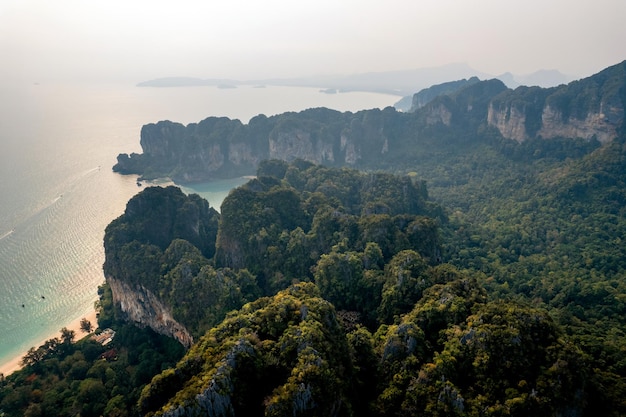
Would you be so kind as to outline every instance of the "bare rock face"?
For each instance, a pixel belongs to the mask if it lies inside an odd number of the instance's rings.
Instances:
[[[288,161],[296,159],[301,159],[317,163],[334,162],[333,144],[320,140],[315,140],[312,136],[311,132],[300,129],[292,129],[288,130],[281,130],[270,136],[269,141],[269,155],[271,159],[282,159]]]
[[[173,338],[180,342],[185,348],[189,348],[193,343],[193,338],[190,333],[184,326],[173,319],[171,312],[166,306],[162,304],[152,292],[142,286],[138,286],[134,289],[127,283],[109,276],[107,280],[112,292],[114,303],[120,306],[121,310],[127,315],[128,319],[140,324],[140,325],[149,327],[156,332]]]
[[[545,139],[562,138],[579,138],[589,140],[596,138],[600,143],[606,143],[612,141],[618,134],[617,129],[618,125],[611,122],[610,118],[601,108],[597,111],[589,111],[583,119],[572,116],[566,117],[563,112],[552,106],[546,105],[542,110],[540,127],[535,136]],[[487,121],[490,126],[496,127],[505,138],[514,140],[520,143],[532,137],[526,129],[527,113],[514,106],[496,108],[492,102],[488,110],[488,117]],[[621,110],[615,108],[610,111],[615,114]]]
[[[542,137],[547,139],[560,137],[591,139],[595,137],[600,143],[606,143],[611,141],[618,135],[617,128],[615,124],[610,123],[610,119],[601,105],[599,111],[587,113],[585,118],[581,119],[570,117],[565,120],[562,113],[549,105],[544,108],[542,116],[542,126],[538,133]],[[608,109],[612,114],[620,111],[618,108]]]
[[[354,165],[361,157],[360,152],[354,141],[346,135],[342,134],[340,138],[340,147],[341,151],[345,153],[345,163],[349,165]]]
[[[229,145],[228,155],[228,159],[232,164],[237,165],[243,165],[244,163],[248,163],[254,166],[258,166],[262,156],[255,152],[249,144],[245,143],[235,143]]]
[[[514,106],[496,108],[492,102],[488,107],[487,120],[488,124],[497,128],[504,137],[518,142],[522,142],[528,138],[525,125],[526,121],[526,116],[525,112],[519,110]]]
[[[426,125],[433,125],[439,123],[441,123],[446,126],[450,126],[452,118],[452,112],[442,103],[438,103],[428,107],[428,111],[426,114]]]
[[[594,140],[604,144],[612,141],[617,137],[624,124],[625,119],[626,97],[623,92],[626,86],[626,60],[591,77],[573,82],[567,85],[546,89],[535,87],[521,87],[501,93],[490,102],[487,121],[490,126],[497,128],[504,137],[521,142],[528,139],[537,138],[545,139],[564,138]]]
[[[168,158],[174,156],[179,157],[182,151],[178,139],[185,131],[185,126],[179,123],[175,123],[167,121],[163,121],[158,123],[142,126],[140,143],[144,153],[153,157]]]

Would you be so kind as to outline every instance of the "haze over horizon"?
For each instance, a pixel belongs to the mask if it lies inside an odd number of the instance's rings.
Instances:
[[[258,79],[366,73],[436,67],[452,63],[465,63],[478,71],[495,75],[504,73],[529,74],[542,69],[557,70],[573,78],[586,77],[626,59],[626,28],[621,21],[626,12],[626,2],[619,0],[583,0],[573,3],[562,0],[513,2],[486,0],[470,2],[460,0],[424,1],[393,0],[388,2],[365,0],[287,2],[283,0],[214,2],[148,0],[92,2],[69,0],[50,2],[39,0],[3,0],[0,4],[0,52],[3,61],[0,77],[11,82],[84,81],[114,81],[135,82],[169,76],[186,76],[204,78]]]

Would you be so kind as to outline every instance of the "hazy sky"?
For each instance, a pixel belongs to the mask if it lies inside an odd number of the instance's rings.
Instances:
[[[0,0],[0,77],[36,81],[59,79],[118,80],[138,81],[167,76],[185,76],[244,79],[357,73],[421,68],[463,62],[480,71],[496,75],[508,71],[518,74],[527,74],[539,69],[554,69],[578,77],[587,76],[626,59],[626,0],[290,0],[169,0]]]

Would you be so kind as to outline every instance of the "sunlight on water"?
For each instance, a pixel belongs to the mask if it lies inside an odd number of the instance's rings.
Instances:
[[[127,200],[141,190],[133,176],[121,176],[110,171],[119,153],[140,152],[139,133],[142,125],[166,119],[185,123],[196,122],[211,115],[238,118],[244,122],[261,112],[268,115],[311,107],[327,106],[343,111],[392,105],[399,97],[369,93],[321,94],[316,90],[288,87],[256,89],[248,87],[226,90],[207,87],[170,89],[137,88],[132,86],[0,86],[0,365],[46,339],[68,323],[88,312],[96,298],[97,286],[104,281],[102,266],[104,261],[103,240],[105,226],[123,213]],[[216,210],[231,189],[246,182],[244,178],[183,187],[184,192],[201,194]]]

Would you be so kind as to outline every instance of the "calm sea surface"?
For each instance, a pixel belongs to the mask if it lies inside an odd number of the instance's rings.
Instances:
[[[141,125],[166,119],[183,123],[197,122],[208,116],[225,116],[246,122],[259,113],[269,115],[323,106],[342,111],[351,111],[393,105],[400,97],[370,93],[323,94],[312,88],[283,87],[220,89],[213,87],[164,88],[140,88],[129,85],[33,85],[0,86],[0,365],[43,341],[67,324],[88,312],[96,299],[97,286],[104,282],[102,267],[104,259],[102,241],[106,225],[122,213],[129,198],[140,191],[133,176],[121,176],[110,171],[120,152],[140,152],[139,137]],[[230,189],[244,183],[243,178],[185,187],[185,192],[196,192],[209,200],[210,205],[218,208]]]

